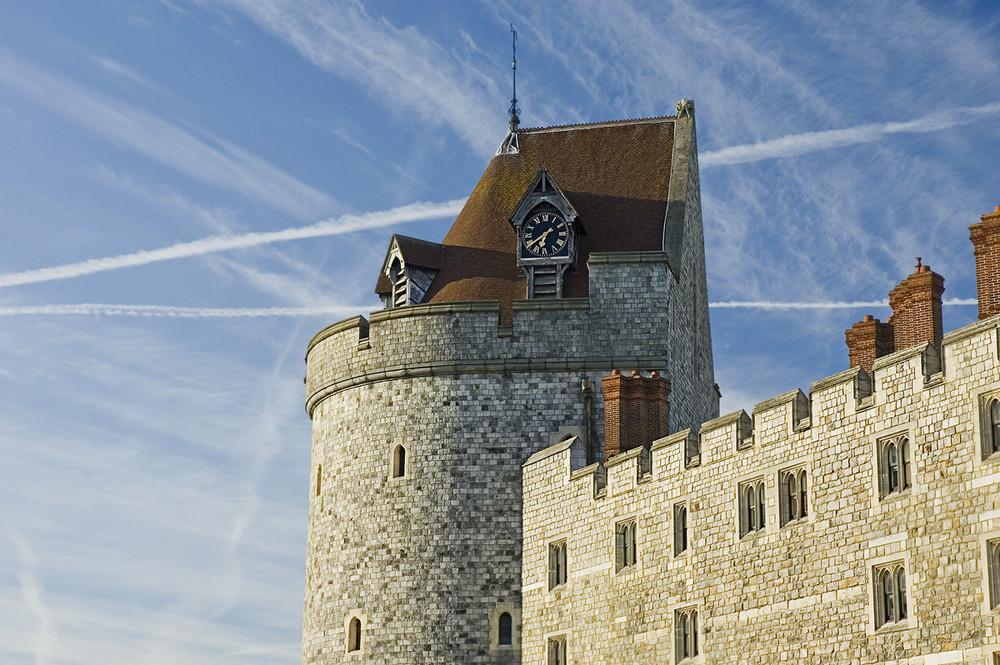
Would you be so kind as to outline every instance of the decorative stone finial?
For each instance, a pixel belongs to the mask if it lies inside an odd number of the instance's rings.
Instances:
[[[677,104],[676,110],[678,111],[676,115],[678,119],[685,118],[693,118],[694,114],[694,101],[687,99],[681,99]]]

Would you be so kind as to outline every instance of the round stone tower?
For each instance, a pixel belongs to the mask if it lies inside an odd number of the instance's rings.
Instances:
[[[592,461],[602,461],[603,404],[600,378],[615,369],[657,371],[670,381],[669,430],[677,431],[717,416],[718,401],[712,367],[693,115],[687,106],[675,117],[518,131],[515,150],[496,155],[442,244],[393,235],[376,289],[387,309],[334,324],[314,336],[307,352],[307,410],[314,423],[302,663],[519,663],[521,568],[521,464],[533,453],[572,434],[585,440]]]

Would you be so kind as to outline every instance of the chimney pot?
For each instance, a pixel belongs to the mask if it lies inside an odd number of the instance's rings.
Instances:
[[[870,322],[874,320],[874,317],[871,315],[865,315],[863,319],[863,322]]]

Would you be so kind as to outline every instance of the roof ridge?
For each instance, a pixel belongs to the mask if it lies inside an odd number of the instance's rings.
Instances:
[[[518,129],[519,133],[539,133],[549,131],[565,130],[579,128],[590,128],[636,124],[650,124],[659,121],[668,120],[672,119],[676,121],[677,115],[667,115],[661,116],[626,119],[585,123],[577,123],[539,127],[524,128]]]

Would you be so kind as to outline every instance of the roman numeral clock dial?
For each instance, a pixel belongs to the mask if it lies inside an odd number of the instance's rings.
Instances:
[[[563,251],[567,246],[569,232],[567,221],[556,211],[543,211],[532,214],[523,224],[523,247],[528,253],[537,257],[546,257],[556,255]]]

